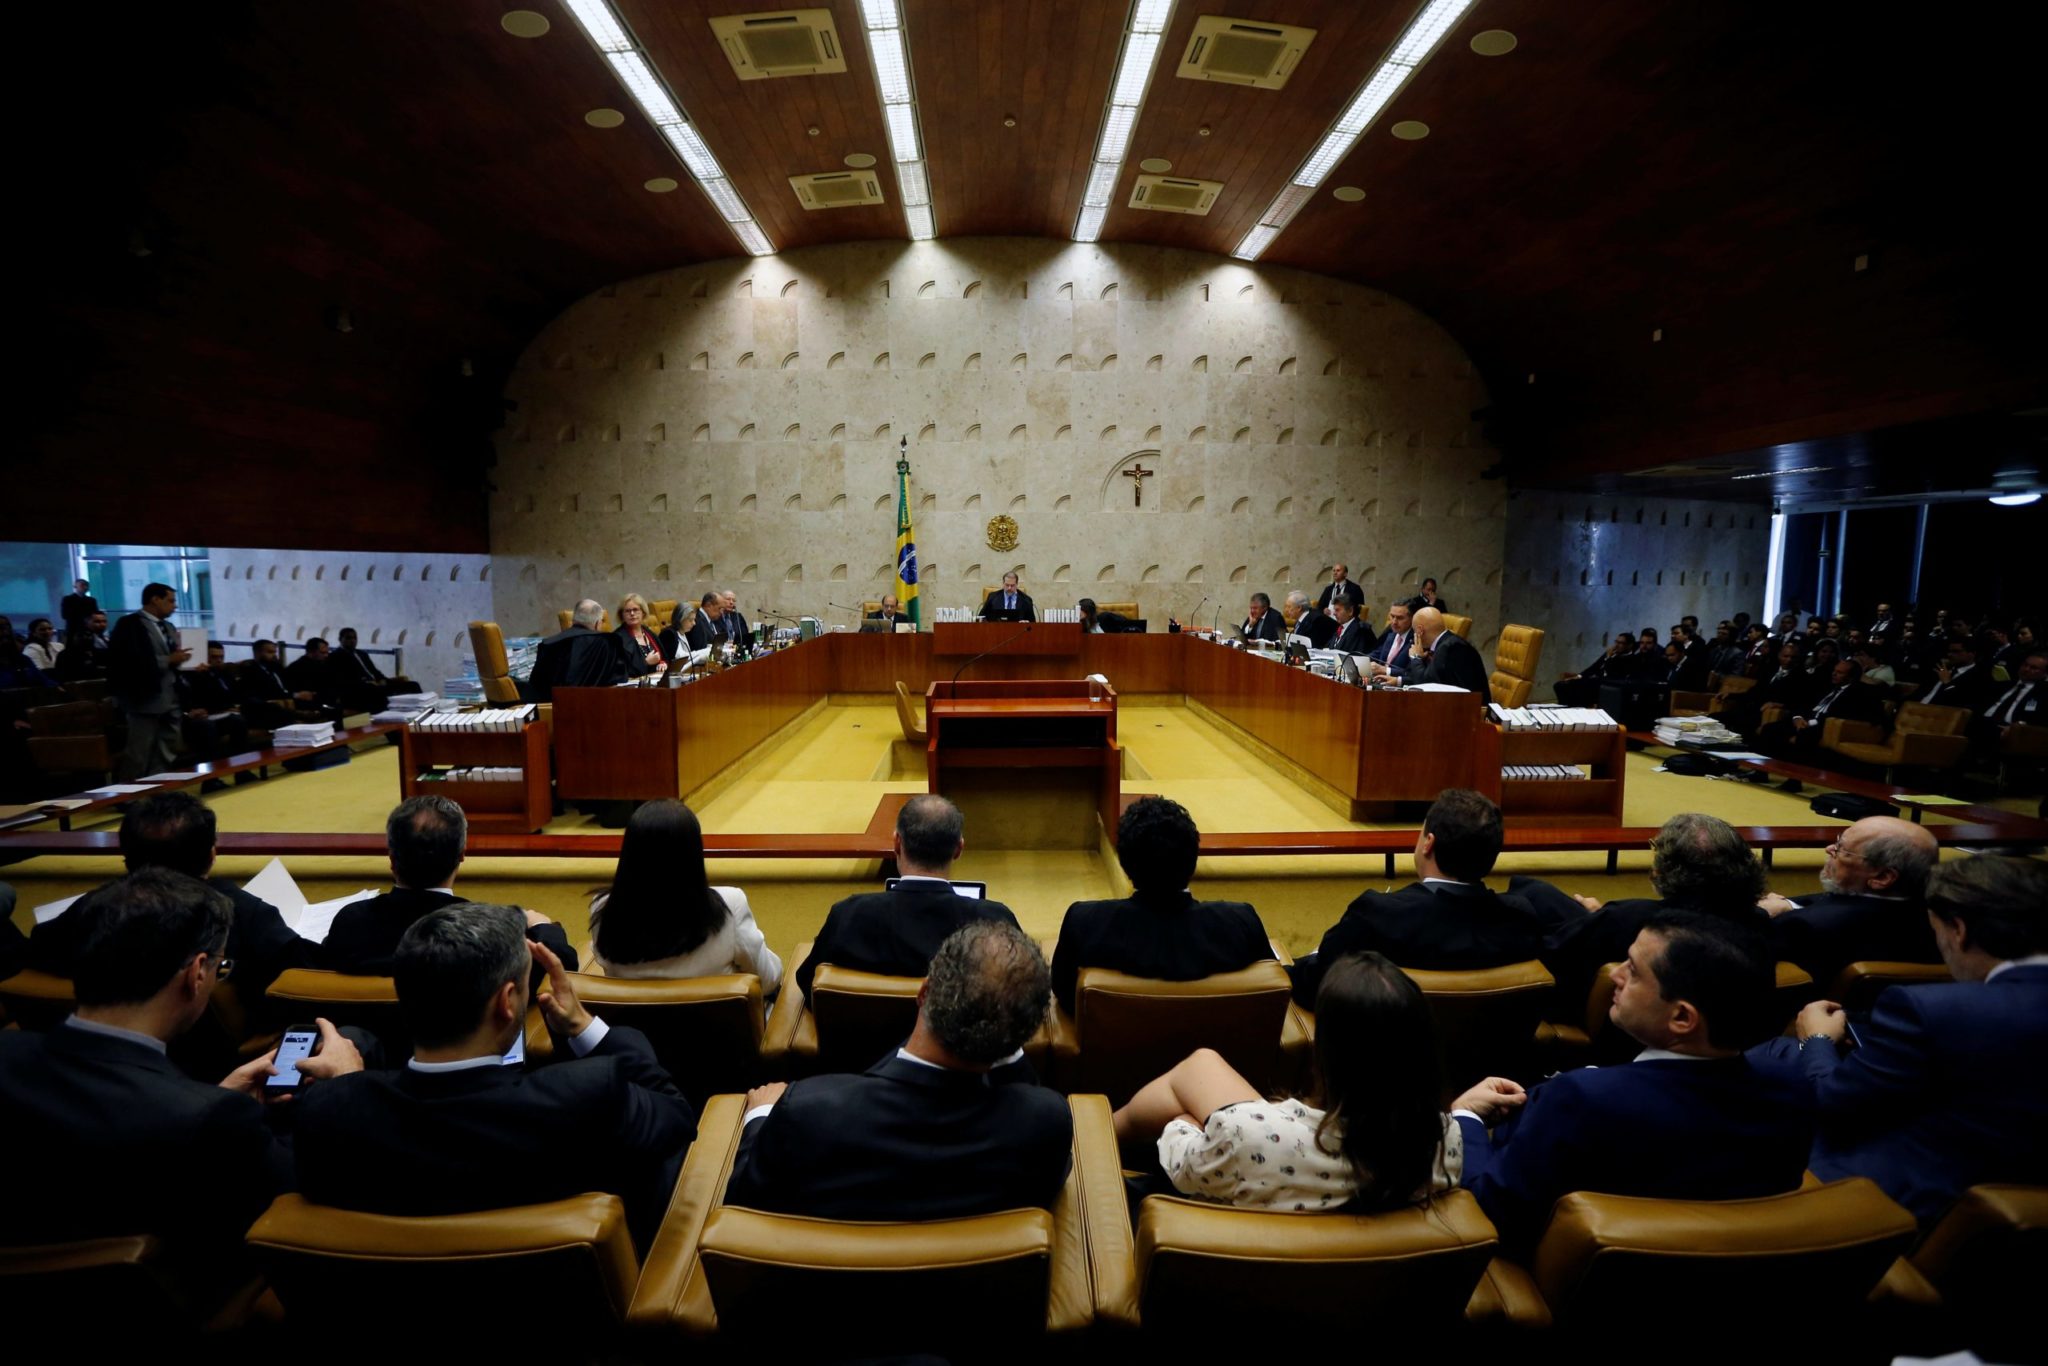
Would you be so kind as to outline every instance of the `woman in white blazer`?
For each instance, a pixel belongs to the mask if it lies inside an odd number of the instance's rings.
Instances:
[[[668,979],[750,972],[760,977],[764,995],[778,988],[783,963],[767,945],[741,889],[709,885],[700,823],[694,813],[678,799],[659,799],[642,804],[627,823],[613,883],[593,896],[590,913],[594,960],[608,977]]]

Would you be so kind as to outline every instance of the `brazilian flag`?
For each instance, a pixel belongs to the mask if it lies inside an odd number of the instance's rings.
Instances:
[[[899,479],[899,512],[896,551],[896,580],[895,593],[901,609],[915,628],[921,626],[918,581],[918,568],[909,498],[909,464],[907,460],[907,438],[902,438],[901,455],[897,464]]]

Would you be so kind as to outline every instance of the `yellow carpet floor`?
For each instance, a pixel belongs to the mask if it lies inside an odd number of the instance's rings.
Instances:
[[[883,793],[924,790],[921,758],[904,747],[890,702],[834,701],[760,748],[698,808],[707,829],[731,832],[835,832],[865,829]],[[1126,704],[1118,728],[1127,755],[1126,790],[1157,791],[1182,802],[1207,831],[1354,828],[1228,731],[1180,705]],[[398,749],[375,744],[344,766],[309,774],[278,774],[208,796],[223,831],[378,832],[398,793]],[[1194,888],[1201,897],[1242,899],[1256,905],[1272,936],[1292,953],[1308,951],[1361,888],[1388,886],[1381,858],[1205,859]],[[983,848],[971,826],[957,875],[986,881],[1035,937],[1050,938],[1072,900],[1117,895],[1117,871],[1091,852]],[[874,865],[850,860],[714,860],[713,880],[743,886],[771,945],[784,955],[812,936],[835,899],[873,886]],[[1807,807],[1810,795],[1656,772],[1658,757],[1633,753],[1628,759],[1625,823],[1650,827],[1683,810],[1703,810],[1739,824],[1824,824]],[[584,937],[589,891],[609,880],[611,863],[601,859],[481,859],[462,870],[457,885],[469,898],[525,905],[563,921],[574,942]],[[1491,882],[1500,887],[1513,872],[1532,872],[1601,898],[1649,895],[1647,851],[1624,851],[1619,874],[1608,876],[1599,854],[1530,854],[1504,859]],[[16,922],[27,929],[33,906],[88,889],[109,875],[105,859],[35,858],[0,870],[20,893]],[[314,901],[385,884],[389,874],[381,859],[308,857],[289,860],[292,872]],[[1788,895],[1814,890],[1819,850],[1780,854],[1771,885]],[[589,817],[570,813],[548,825],[554,833],[601,833]],[[215,871],[239,880],[256,874],[264,860],[232,857]]]

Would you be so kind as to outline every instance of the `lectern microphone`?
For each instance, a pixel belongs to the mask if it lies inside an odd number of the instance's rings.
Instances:
[[[1032,624],[1026,624],[1021,630],[1012,634],[988,649],[971,658],[956,671],[952,683],[956,685],[962,675],[969,667],[1006,646],[1023,635],[1030,633],[1033,628]]]

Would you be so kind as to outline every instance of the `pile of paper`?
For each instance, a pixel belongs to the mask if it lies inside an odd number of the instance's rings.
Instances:
[[[1574,765],[1504,765],[1501,771],[1502,779],[1508,781],[1565,781],[1589,779],[1590,775],[1585,769]]]
[[[442,709],[443,705],[438,695],[432,691],[413,694],[400,694],[390,698],[385,709],[375,714],[371,719],[377,723],[395,722],[407,722],[430,711]]]
[[[1610,714],[1599,708],[1580,708],[1549,704],[1540,704],[1522,708],[1506,708],[1495,702],[1489,708],[1497,721],[1505,731],[1598,731],[1615,729],[1619,724]]]
[[[517,732],[537,717],[537,706],[533,703],[507,708],[487,708],[478,712],[427,711],[419,713],[408,722],[414,731],[440,733],[472,733]]]
[[[1688,748],[1707,748],[1741,743],[1741,737],[1729,730],[1717,719],[1704,716],[1665,717],[1657,719],[1652,731],[1658,743]]]
[[[292,724],[273,731],[273,746],[277,748],[296,748],[315,747],[333,743],[335,736],[334,725],[330,722]]]

